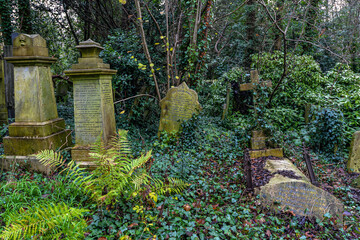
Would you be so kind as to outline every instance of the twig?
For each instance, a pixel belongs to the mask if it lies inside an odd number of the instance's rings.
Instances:
[[[215,19],[213,23],[217,22],[217,21],[222,19],[234,13],[244,6],[249,0],[246,0],[246,1],[241,4],[241,5],[231,12],[220,17],[216,19]]]
[[[133,98],[146,96],[149,97],[156,98],[154,99],[158,100],[156,97],[149,94],[141,94],[134,96],[119,100],[113,103],[115,104],[125,101],[126,101]]]

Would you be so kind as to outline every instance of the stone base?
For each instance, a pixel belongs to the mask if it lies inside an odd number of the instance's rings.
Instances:
[[[278,157],[282,158],[283,156],[283,149],[281,148],[275,148],[273,149],[254,150],[250,150],[249,152],[251,160],[252,159],[254,159],[262,157],[267,157],[271,156]]]
[[[68,147],[72,145],[71,134],[71,130],[63,130],[48,136],[42,137],[31,137],[27,136],[23,137],[17,137],[9,136],[3,138],[5,155],[10,156],[25,156],[35,154],[42,150],[49,149],[58,150],[56,149]]]
[[[94,160],[89,154],[91,150],[88,148],[78,148],[74,147],[71,151],[72,160],[74,160],[81,168],[85,168],[89,170],[94,170],[96,167],[96,163],[95,165]]]
[[[14,137],[45,137],[63,131],[65,128],[65,123],[64,119],[58,118],[56,119],[55,119],[43,122],[15,122],[9,125],[9,136]]]
[[[52,169],[49,167],[47,167],[40,163],[38,159],[34,156],[5,156],[4,158],[0,158],[0,169],[3,170],[9,171],[13,171],[13,172],[20,167],[30,171],[32,171],[44,173],[48,175],[50,174]]]

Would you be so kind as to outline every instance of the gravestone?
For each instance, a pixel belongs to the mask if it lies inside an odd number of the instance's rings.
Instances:
[[[70,77],[73,82],[74,104],[75,136],[75,147],[71,150],[72,157],[80,166],[92,169],[95,167],[89,154],[91,146],[101,137],[105,146],[116,133],[116,129],[112,88],[112,76],[118,71],[110,69],[110,64],[104,64],[101,58],[99,58],[99,54],[103,49],[100,44],[90,40],[82,42],[76,47],[80,50],[82,57],[78,59],[79,64],[74,64],[70,70],[65,71],[65,74]]]
[[[5,97],[5,93],[4,74],[4,61],[2,60],[0,60],[0,126],[2,126],[4,124],[8,124],[8,113],[6,105]]]
[[[15,156],[26,156],[34,154],[45,149],[57,149],[66,147],[71,145],[71,139],[70,130],[65,129],[65,120],[58,117],[50,67],[57,59],[48,56],[48,50],[46,46],[46,41],[38,34],[31,35],[21,34],[14,39],[13,52],[13,56],[4,58],[8,62],[14,64],[14,84],[15,106],[15,122],[9,126],[9,136],[4,138],[4,151],[7,159],[11,159]]]
[[[360,173],[360,131],[358,131],[353,134],[353,136],[352,141],[350,147],[350,151],[349,158],[347,164],[347,168],[349,172],[351,172]]]
[[[287,210],[291,211],[297,215],[315,217],[321,220],[324,218],[324,214],[329,213],[338,220],[337,224],[341,225],[343,221],[343,205],[340,200],[339,200],[331,194],[322,189],[311,184],[308,178],[299,170],[294,166],[290,160],[286,159],[277,159],[275,160],[267,159],[264,168],[274,174],[268,183],[261,187],[259,192],[260,200],[264,205],[269,205],[275,210]],[[282,175],[281,172],[291,172],[295,176],[294,178],[286,175]]]
[[[201,107],[198,101],[198,97],[197,93],[193,90],[188,88],[185,82],[184,82],[177,87],[172,87],[168,92],[165,98],[160,101],[161,112],[159,130],[159,134],[161,131],[165,131],[169,133],[179,131],[182,122],[191,118],[193,114],[199,113]]]
[[[267,148],[266,143],[267,137],[263,130],[258,130],[252,131],[251,145],[251,149],[249,152],[251,159],[268,156],[283,157],[283,152],[282,148]],[[257,106],[256,101],[258,97],[258,93],[255,91],[258,85],[265,87],[272,87],[272,81],[264,81],[260,82],[259,75],[257,70],[250,71],[251,83],[240,84],[240,91],[254,91],[254,99],[255,119],[257,116]]]

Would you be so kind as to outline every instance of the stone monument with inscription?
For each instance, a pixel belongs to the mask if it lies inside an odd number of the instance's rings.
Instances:
[[[168,92],[165,98],[160,101],[161,112],[159,130],[159,134],[161,131],[165,131],[169,133],[179,131],[182,122],[191,118],[193,114],[199,113],[201,107],[198,101],[198,96],[196,92],[188,87],[185,82],[184,82],[177,87],[172,87]]]
[[[14,39],[13,52],[13,56],[4,58],[10,63],[14,65],[15,110],[15,122],[9,126],[9,136],[4,138],[4,149],[5,155],[10,156],[9,159],[13,156],[26,156],[34,154],[45,149],[57,149],[66,147],[72,144],[70,130],[65,129],[65,120],[58,117],[50,67],[57,59],[48,56],[48,50],[46,46],[46,41],[38,34],[31,35],[21,34]]]
[[[2,126],[4,124],[8,124],[8,113],[5,98],[5,92],[4,73],[4,61],[2,60],[0,60],[0,126]]]
[[[116,74],[117,70],[111,70],[109,64],[104,64],[99,55],[103,48],[97,43],[89,39],[89,40],[80,43],[77,47],[80,51],[82,56],[78,60],[79,64],[74,64],[70,70],[65,71],[65,74],[69,76],[73,82],[75,130],[75,146],[72,150],[72,159],[79,163],[82,167],[86,167],[91,169],[95,167],[89,154],[91,147],[100,136],[106,145],[112,137],[116,134],[116,129],[112,88],[112,75]]]
[[[358,131],[353,134],[353,136],[352,141],[350,147],[350,151],[349,158],[347,164],[347,168],[349,172],[351,172],[360,173],[360,131]]]
[[[322,189],[311,184],[308,178],[299,170],[294,166],[290,160],[282,158],[280,159],[270,159],[266,160],[264,169],[270,171],[273,175],[269,182],[263,186],[261,186],[259,191],[260,199],[264,204],[269,205],[276,210],[288,210],[293,212],[294,214],[304,216],[313,216],[321,220],[324,218],[324,214],[330,213],[332,217],[336,218],[338,225],[341,225],[343,221],[343,204],[336,197]]]

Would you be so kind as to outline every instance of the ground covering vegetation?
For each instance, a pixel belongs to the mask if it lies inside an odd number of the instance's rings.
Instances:
[[[12,31],[38,33],[46,39],[51,55],[60,59],[52,68],[55,87],[62,83],[68,85],[67,95],[58,97],[58,112],[70,129],[74,130],[72,85],[63,72],[76,62],[79,55],[75,47],[79,42],[91,38],[101,43],[105,48],[99,56],[119,73],[113,78],[117,128],[122,130],[116,145],[122,152],[110,152],[99,143],[92,152],[100,167],[92,173],[83,171],[72,161],[69,151],[45,152],[40,156],[45,164],[52,164],[58,168],[49,176],[28,171],[14,163],[11,171],[0,171],[0,239],[244,239],[360,239],[360,189],[353,187],[352,182],[359,175],[348,173],[346,167],[352,134],[359,129],[360,108],[359,39],[359,2],[354,0],[341,1],[329,0],[269,1],[259,0],[237,1],[170,0],[160,1],[104,1],[18,1],[0,0],[1,28],[4,44],[10,44]],[[251,130],[265,128],[270,134],[272,143],[282,147],[286,156],[303,172],[308,173],[303,158],[304,149],[310,152],[315,173],[321,188],[331,193],[344,203],[344,226],[338,227],[333,216],[327,214],[323,220],[298,216],[290,211],[276,212],[261,204],[256,194],[247,192],[243,167],[244,150],[250,147]],[[160,112],[159,101],[171,86],[175,86],[184,81],[198,93],[202,110],[200,114],[183,123],[181,131],[175,135],[164,132],[157,137]],[[250,81],[250,69],[259,70],[261,80],[272,80],[272,87],[257,86],[256,105],[253,101],[253,93],[240,93],[238,85]],[[226,117],[222,118],[228,91],[230,100]],[[0,130],[1,137],[6,136],[8,126],[4,125]]]

